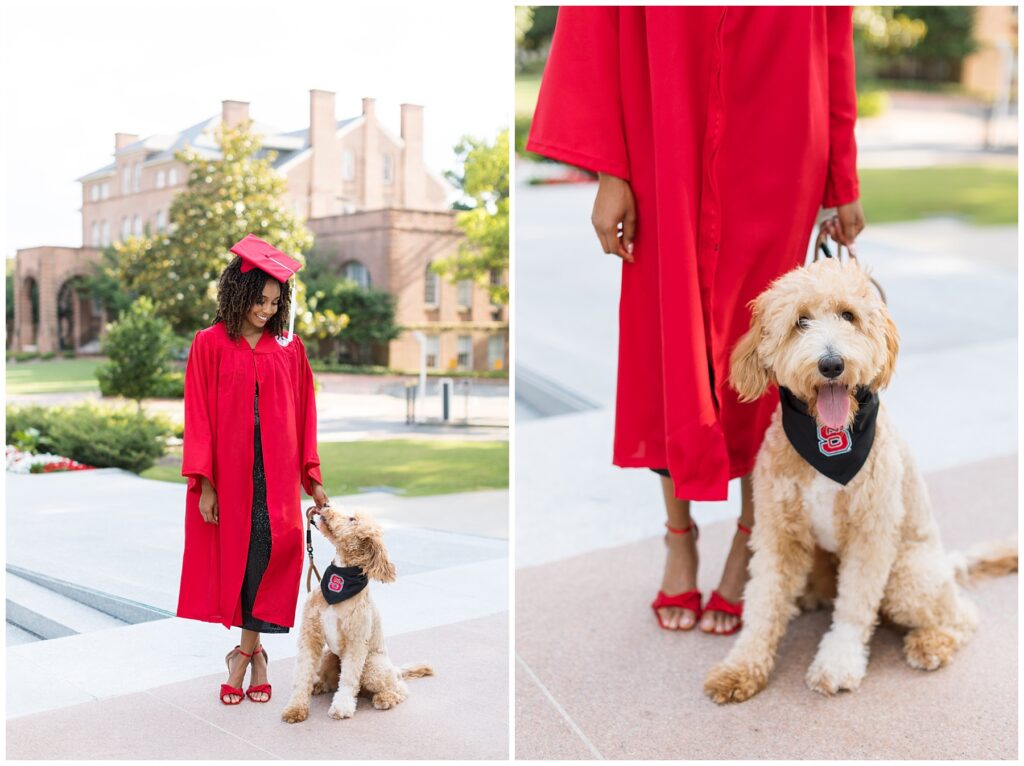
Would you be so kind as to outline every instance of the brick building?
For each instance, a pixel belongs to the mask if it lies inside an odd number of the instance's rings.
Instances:
[[[450,186],[423,162],[423,107],[409,104],[401,105],[400,133],[397,137],[377,120],[374,99],[364,98],[360,115],[337,121],[334,93],[311,89],[309,127],[287,133],[255,120],[251,129],[263,136],[263,151],[277,151],[273,167],[287,181],[284,201],[315,233],[317,250],[337,260],[337,272],[362,284],[391,292],[396,298],[396,322],[407,330],[388,347],[388,364],[399,369],[416,369],[420,351],[411,331],[420,330],[426,337],[428,365],[436,368],[489,369],[507,366],[508,326],[504,308],[492,306],[485,289],[470,282],[453,285],[436,278],[427,268],[432,260],[452,254],[460,240],[448,202]],[[115,133],[113,162],[77,179],[82,185],[82,248],[36,247],[17,252],[14,347],[19,350],[94,350],[106,321],[101,305],[74,289],[77,279],[86,274],[102,248],[129,236],[161,231],[167,226],[172,198],[186,185],[188,168],[173,156],[187,146],[211,157],[220,155],[214,132],[221,121],[232,127],[249,119],[249,103],[222,101],[222,112],[176,133],[149,136]]]

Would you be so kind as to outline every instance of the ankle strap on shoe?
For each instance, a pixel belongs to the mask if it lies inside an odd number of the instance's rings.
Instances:
[[[240,649],[240,645],[235,647],[235,651],[247,657],[251,658],[255,652],[253,652],[253,654],[247,653]]]
[[[749,536],[752,534],[751,528],[745,526],[741,522],[737,521],[737,526],[740,531]]]
[[[696,528],[696,524],[693,522],[687,527],[683,529],[678,529],[671,526],[666,521],[665,526],[668,531],[673,534],[683,535],[688,533]]]

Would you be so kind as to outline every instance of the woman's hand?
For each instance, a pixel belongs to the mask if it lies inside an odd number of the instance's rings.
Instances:
[[[321,484],[312,481],[311,486],[312,490],[311,495],[315,501],[318,508],[329,504],[329,500]]]
[[[592,223],[605,253],[618,255],[628,262],[635,262],[632,254],[636,223],[635,200],[628,182],[615,176],[600,173],[598,189],[592,213]]]
[[[829,233],[834,240],[847,247],[855,256],[854,241],[865,226],[864,213],[859,199],[837,207],[838,226],[833,225],[829,227]]]
[[[202,480],[202,490],[199,502],[199,509],[206,523],[219,524],[219,508],[216,493],[211,483],[204,477]]]

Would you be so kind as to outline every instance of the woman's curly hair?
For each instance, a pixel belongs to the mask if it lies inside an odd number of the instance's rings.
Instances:
[[[240,337],[244,319],[253,306],[261,302],[263,290],[268,280],[277,281],[281,289],[280,298],[277,311],[267,322],[265,326],[272,334],[278,336],[283,335],[290,308],[291,295],[289,283],[279,281],[260,269],[254,268],[245,273],[241,271],[242,259],[236,255],[221,274],[218,285],[218,310],[214,323],[223,322],[230,338],[234,340]]]

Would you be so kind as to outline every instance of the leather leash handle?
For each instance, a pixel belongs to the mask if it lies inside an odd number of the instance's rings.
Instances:
[[[819,252],[823,253],[826,258],[834,258],[841,260],[844,247],[841,243],[837,243],[837,254],[833,256],[827,244],[827,233],[825,229],[825,224],[830,221],[838,223],[838,216],[834,216],[821,223],[815,244],[813,262],[819,261]],[[887,304],[887,297],[885,291],[874,277],[868,275],[868,278],[878,291],[884,304]],[[847,260],[859,263],[855,255],[846,247]]]

